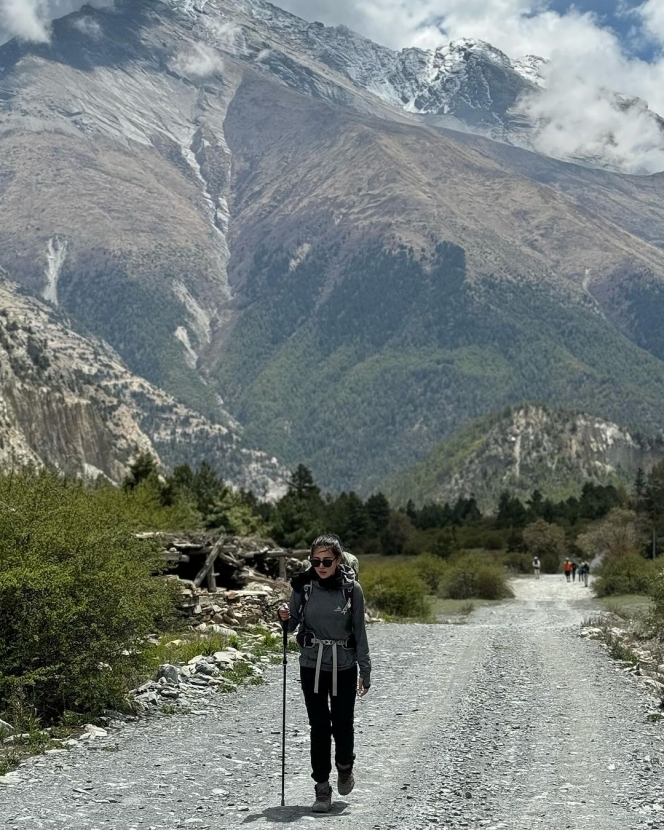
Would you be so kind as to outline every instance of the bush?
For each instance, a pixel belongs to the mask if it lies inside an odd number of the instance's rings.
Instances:
[[[537,555],[540,559],[542,572],[552,574],[559,572],[561,560],[567,555],[567,548],[564,530],[558,525],[547,522],[540,518],[528,525],[523,531],[523,541],[531,557]]]
[[[419,556],[413,560],[412,566],[417,574],[422,580],[431,594],[438,594],[441,588],[441,584],[449,568],[448,565],[442,558],[426,553]]]
[[[658,635],[661,637],[664,632],[664,570],[661,569],[661,562],[658,566],[658,571],[656,577],[654,578],[649,592],[653,600],[653,607],[651,615],[651,620]]]
[[[556,553],[550,552],[545,554],[540,558],[541,570],[543,574],[558,574],[561,570],[561,565],[560,556]]]
[[[606,556],[596,573],[596,578],[592,584],[597,597],[623,594],[648,594],[652,592],[660,566],[655,561],[647,560],[637,552],[632,551],[623,554]]]
[[[501,558],[503,565],[513,572],[523,574],[532,573],[532,556],[529,554],[514,551],[505,554]]]
[[[360,580],[368,603],[384,613],[400,617],[427,617],[430,613],[430,606],[427,596],[427,586],[412,564],[383,562],[379,563],[363,563]]]
[[[11,707],[17,698],[32,708],[38,716],[52,721],[68,709],[93,714],[105,708],[121,706],[128,685],[145,669],[147,657],[141,646],[146,635],[172,614],[175,587],[171,582],[153,577],[162,567],[156,544],[136,539],[132,532],[135,517],[126,517],[120,509],[110,510],[109,505],[121,506],[127,494],[111,494],[105,489],[87,490],[79,483],[60,479],[56,474],[27,472],[0,477],[0,711]]]
[[[444,587],[446,596],[451,599],[469,599],[474,598],[492,600],[507,598],[513,595],[511,590],[507,584],[506,572],[504,568],[480,556],[465,556],[456,560],[451,566],[447,574]]]

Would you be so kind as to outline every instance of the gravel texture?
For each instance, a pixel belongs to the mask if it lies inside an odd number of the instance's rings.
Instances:
[[[130,723],[91,743],[30,760],[0,785],[0,824],[4,828],[48,828],[52,830],[120,830],[194,828],[205,830],[263,829],[282,824],[306,827],[319,820],[347,828],[399,830],[496,828],[550,830],[636,830],[647,827],[664,828],[664,785],[662,781],[663,727],[646,719],[654,703],[634,679],[625,676],[598,643],[578,637],[579,624],[594,608],[587,589],[558,577],[515,580],[515,601],[475,611],[465,625],[381,625],[370,628],[374,687],[357,708],[357,786],[350,796],[335,799],[330,816],[312,817],[313,786],[308,769],[308,733],[293,654],[288,668],[288,752],[286,808],[280,808],[281,667],[270,668],[266,686],[246,688],[234,695],[204,697],[194,714]]]

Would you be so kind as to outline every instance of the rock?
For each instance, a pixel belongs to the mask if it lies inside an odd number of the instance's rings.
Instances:
[[[178,689],[170,688],[171,687],[166,687],[159,690],[161,697],[172,699],[176,699],[179,697],[180,693]]]
[[[15,729],[8,723],[0,719],[0,739],[7,738],[15,733]]]
[[[196,673],[211,675],[218,674],[218,669],[210,664],[206,661],[201,661],[196,664],[195,669]]]
[[[86,724],[84,727],[84,732],[80,739],[95,739],[99,737],[107,737],[108,733],[106,729],[90,724]]]
[[[212,656],[215,662],[230,666],[237,660],[236,652],[228,651],[217,652]]]
[[[166,664],[159,666],[155,679],[159,681],[163,679],[168,682],[174,685],[178,685],[179,681],[179,671],[176,666],[169,664]]]

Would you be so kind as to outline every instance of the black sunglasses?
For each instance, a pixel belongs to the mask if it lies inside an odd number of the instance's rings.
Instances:
[[[321,559],[317,558],[310,558],[309,560],[312,566],[315,568],[323,567],[328,568],[332,566],[335,561],[335,558],[325,558]]]

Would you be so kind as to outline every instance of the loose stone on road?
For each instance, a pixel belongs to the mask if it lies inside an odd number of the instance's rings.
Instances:
[[[370,628],[375,683],[368,697],[357,704],[357,786],[350,797],[335,796],[332,813],[322,818],[331,826],[385,830],[504,828],[511,830],[634,830],[664,827],[664,787],[662,783],[662,727],[645,719],[650,705],[645,692],[622,674],[599,644],[578,637],[579,624],[594,608],[587,589],[558,577],[514,580],[515,601],[476,610],[465,625],[381,625]],[[262,830],[279,825],[311,827],[313,791],[308,765],[308,731],[294,654],[289,664],[287,738],[288,746],[286,808],[280,808],[281,666],[269,670],[267,685],[207,699],[194,714],[132,723],[89,745],[29,760],[0,787],[0,811],[6,828],[48,828],[52,830],[119,830],[195,828],[202,830]]]

